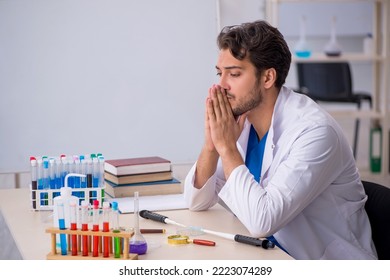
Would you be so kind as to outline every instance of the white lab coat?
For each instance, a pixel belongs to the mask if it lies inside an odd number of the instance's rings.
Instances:
[[[257,183],[245,165],[235,168],[227,180],[225,179],[220,160],[216,172],[200,190],[193,187],[196,163],[186,177],[185,186],[190,209],[196,211],[205,210],[222,200],[246,227],[253,237],[266,237],[273,234],[282,247],[286,249],[291,256],[297,259],[377,259],[376,251],[371,238],[371,231],[368,217],[364,209],[365,202],[367,198],[360,180],[351,149],[340,127],[333,118],[307,96],[296,93],[283,86],[276,102],[265,148],[260,183]],[[247,122],[237,143],[241,156],[245,159],[250,126]]]

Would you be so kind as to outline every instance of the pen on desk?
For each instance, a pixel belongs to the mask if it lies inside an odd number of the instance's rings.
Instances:
[[[140,229],[140,232],[143,234],[147,234],[162,233],[166,233],[166,230],[164,229]]]

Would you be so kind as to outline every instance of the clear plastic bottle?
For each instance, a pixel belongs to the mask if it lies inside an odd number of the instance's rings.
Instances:
[[[64,206],[64,212],[65,226],[66,228],[70,228],[70,206],[71,200],[74,204],[79,205],[79,198],[75,196],[72,196],[72,188],[68,187],[67,180],[70,176],[82,176],[84,175],[70,173],[66,176],[65,185],[65,186],[60,189],[60,196],[55,197],[53,200],[53,212],[54,219],[53,221],[55,225],[58,221],[58,209],[57,204],[61,202]]]

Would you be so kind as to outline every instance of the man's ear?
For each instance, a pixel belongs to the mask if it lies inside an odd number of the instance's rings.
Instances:
[[[271,88],[275,84],[277,76],[276,70],[273,68],[269,68],[264,71],[263,82],[264,80],[264,88],[267,89]]]

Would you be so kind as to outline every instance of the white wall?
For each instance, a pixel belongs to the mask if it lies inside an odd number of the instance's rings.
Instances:
[[[216,1],[206,0],[142,0],[74,0],[62,1],[40,0],[2,0],[0,4],[0,172],[29,170],[28,160],[31,155],[45,155],[103,153],[106,158],[159,155],[180,163],[195,161],[203,140],[203,107],[209,86],[217,81],[215,74],[217,22]],[[238,2],[250,12],[250,17],[228,13],[237,11],[237,1],[224,1],[221,6],[221,23],[241,22],[240,18],[256,19],[257,13],[262,13],[263,5],[262,1],[247,0]]]
[[[160,155],[175,161],[189,161],[195,158],[202,140],[203,116],[203,104],[208,88],[215,80],[216,32],[215,2],[204,0],[169,0],[165,1],[151,0],[138,1],[132,0],[80,0],[60,1],[38,0],[14,1],[0,1],[0,171],[27,170],[29,155],[40,155],[79,154],[101,152],[108,158],[132,156]]]

